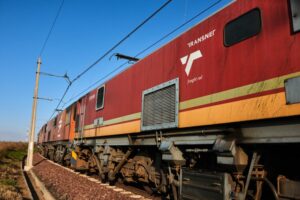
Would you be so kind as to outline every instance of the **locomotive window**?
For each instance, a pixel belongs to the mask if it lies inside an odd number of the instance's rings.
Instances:
[[[76,118],[77,110],[77,105],[76,104],[72,107],[74,108],[73,111],[73,119],[75,122]]]
[[[66,117],[65,121],[67,121],[64,123],[69,124],[70,122],[71,109],[69,107],[67,110]]]
[[[80,114],[76,115],[75,124],[75,132],[78,132],[79,131],[79,127],[80,115],[78,115]]]
[[[101,109],[104,107],[104,99],[105,87],[103,86],[99,88],[97,92],[97,97],[96,106],[96,110]]]
[[[50,140],[51,132],[52,131],[48,131],[48,136],[47,141],[49,141]]]
[[[224,29],[224,44],[227,48],[228,47],[240,42],[258,34],[260,32],[261,28],[261,17],[260,10],[256,8],[256,9],[250,11],[237,18],[226,24],[225,28]]]
[[[57,123],[57,118],[56,116],[53,122],[53,126],[56,127]]]
[[[289,1],[290,3],[290,9],[292,25],[292,29],[294,33],[300,31],[300,1],[298,0],[291,0]]]

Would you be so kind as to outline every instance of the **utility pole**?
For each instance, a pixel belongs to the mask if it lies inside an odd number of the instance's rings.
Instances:
[[[34,143],[34,139],[36,120],[36,111],[38,95],[39,78],[40,72],[41,58],[39,57],[37,61],[37,64],[36,79],[34,93],[32,109],[32,113],[30,131],[29,135],[28,148],[27,159],[25,169],[25,171],[29,171],[32,167],[33,157]]]

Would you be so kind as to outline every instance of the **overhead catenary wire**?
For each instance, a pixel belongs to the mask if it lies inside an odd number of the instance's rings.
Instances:
[[[134,33],[138,30],[151,19],[157,14],[171,2],[173,0],[168,0],[160,7],[148,17],[144,20],[135,28],[124,37],[112,47],[101,56],[94,62],[85,69],[80,73],[73,79],[71,81],[64,92],[62,97],[51,116],[49,120],[52,118],[56,111],[59,107],[61,103],[65,97],[72,84],[80,78],[86,73],[90,70],[96,65],[104,58],[108,55],[116,48],[126,40]]]
[[[74,96],[64,103],[63,107],[70,102],[76,98],[80,96],[86,92],[90,89],[94,87],[96,85],[103,80],[104,80],[115,72],[119,70],[121,68],[127,64],[129,63],[127,62],[126,62],[122,64],[107,74],[103,77],[92,84],[79,93]]]
[[[39,56],[40,57],[41,57],[45,49],[47,44],[50,37],[50,35],[51,35],[57,20],[61,12],[65,0],[62,0],[62,1],[58,10],[55,17],[53,22],[51,26],[44,42],[40,51]]]
[[[223,0],[219,0],[202,10],[194,16],[177,27],[170,32],[165,35],[158,40],[147,47],[135,55],[134,57],[137,57],[153,47],[171,35],[175,32],[189,23],[204,13],[218,4]],[[103,81],[108,77],[113,74],[127,64],[129,63],[127,62],[125,62],[107,74],[106,75],[89,86],[82,91],[77,94],[64,103],[64,106],[88,91],[93,87],[95,86],[102,81]],[[127,68],[123,69],[124,70]]]
[[[207,7],[198,13],[193,17],[188,20],[179,26],[172,30],[172,31],[165,35],[161,38],[143,50],[134,56],[137,57],[145,52],[163,40],[171,35],[175,32],[177,31],[201,15],[207,11],[221,2],[223,0],[219,0],[217,1],[209,6],[210,7]]]
[[[105,57],[109,54],[117,47],[121,44],[146,23],[158,13],[172,1],[173,0],[168,0],[158,9],[147,18],[135,28],[118,42],[111,48],[107,51],[99,58],[93,63],[84,70],[71,81],[73,82],[79,79],[82,75],[86,73],[98,63]]]
[[[59,102],[56,107],[49,119],[48,121],[51,120],[51,119],[54,115],[58,109],[60,104],[64,101],[63,100],[65,97],[71,86],[71,84],[69,84],[63,94],[59,101]]]

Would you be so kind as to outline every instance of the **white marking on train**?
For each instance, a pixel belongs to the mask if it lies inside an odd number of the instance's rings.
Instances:
[[[204,41],[209,38],[213,37],[215,34],[216,29],[215,29],[211,31],[203,35],[202,35],[199,37],[187,43],[188,47],[191,48],[191,47]]]
[[[185,73],[186,71],[187,76],[189,76],[190,71],[192,67],[192,65],[194,61],[195,60],[196,60],[202,57],[202,54],[200,50],[198,50],[192,53],[188,56],[188,55],[183,57],[180,59],[182,64],[185,65],[186,63]]]
[[[192,84],[203,79],[203,75],[200,76],[196,77],[195,77],[191,79],[188,79],[187,83],[190,84]]]

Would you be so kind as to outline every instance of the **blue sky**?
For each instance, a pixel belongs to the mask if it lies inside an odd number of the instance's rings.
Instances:
[[[27,140],[27,133],[30,123],[33,93],[35,78],[36,63],[40,50],[62,0],[0,0],[0,67],[1,71],[0,86],[1,95],[0,102],[1,109],[0,122],[0,140]],[[163,4],[167,0],[65,0],[63,7],[42,56],[42,62],[41,71],[61,75],[67,72],[71,79],[96,60],[140,23]],[[114,51],[133,56],[153,43],[218,0],[173,0],[172,2]],[[39,97],[53,98],[51,102],[41,100],[38,103],[37,122],[36,131],[48,120],[57,104],[59,99],[67,86],[64,80],[51,77],[41,76],[40,80]],[[109,60],[110,54],[87,73],[71,87],[64,101],[68,100],[121,65],[124,61],[113,58]],[[197,23],[203,18],[227,4],[231,0],[223,0],[211,9],[140,56],[142,58]]]

